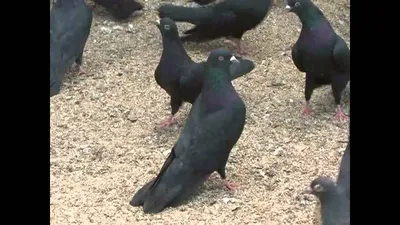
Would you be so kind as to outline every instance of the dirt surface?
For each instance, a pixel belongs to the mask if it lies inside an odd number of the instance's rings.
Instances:
[[[340,123],[333,120],[335,106],[330,86],[315,90],[311,100],[313,115],[307,119],[300,118],[304,105],[304,75],[297,70],[292,62],[290,49],[298,37],[301,25],[295,14],[287,14],[281,2],[271,9],[270,14],[260,26],[244,35],[245,44],[251,49],[249,58],[255,61],[256,67],[251,73],[235,81],[235,87],[247,105],[247,121],[243,134],[232,151],[227,164],[227,177],[241,185],[234,193],[221,188],[218,175],[214,173],[197,194],[185,204],[176,208],[169,208],[156,215],[145,215],[140,207],[130,207],[129,202],[136,191],[157,173],[178,136],[190,108],[190,104],[185,104],[176,116],[178,124],[162,130],[158,126],[170,113],[169,96],[155,83],[154,72],[162,51],[160,34],[157,28],[147,22],[157,19],[154,9],[161,2],[148,0],[146,4],[147,8],[142,15],[134,17],[123,23],[114,22],[100,6],[95,8],[92,29],[84,54],[84,66],[88,73],[83,75],[68,74],[60,95],[51,98],[51,177],[50,222],[55,225],[78,224],[227,224],[309,225],[313,223],[316,201],[314,197],[300,194],[317,175],[325,175],[336,177],[340,159],[345,148],[348,134],[348,122]],[[349,0],[317,0],[316,4],[321,8],[339,35],[349,41]],[[220,40],[202,44],[187,44],[186,49],[196,61],[204,60],[211,49],[227,45]],[[191,25],[180,23],[179,28],[186,28]],[[183,0],[175,2],[183,4]],[[346,106],[349,98],[345,98]]]

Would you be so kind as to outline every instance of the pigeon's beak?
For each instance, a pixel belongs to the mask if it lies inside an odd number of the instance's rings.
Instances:
[[[234,56],[233,55],[230,59],[231,62],[234,63],[240,63],[240,61]]]
[[[289,12],[291,12],[292,8],[291,6],[287,5],[286,5],[285,9]]]
[[[158,28],[160,25],[160,20],[159,19],[155,21],[149,21],[150,23],[156,25]]]

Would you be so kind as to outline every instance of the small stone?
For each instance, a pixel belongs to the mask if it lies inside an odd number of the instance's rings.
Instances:
[[[110,28],[102,26],[101,28],[100,26],[100,29],[102,32],[110,34],[112,30]]]
[[[282,147],[278,147],[274,152],[274,155],[277,156],[282,156],[283,155],[283,151]]]
[[[129,113],[127,117],[127,119],[131,122],[136,122],[138,120],[136,116],[132,113]]]
[[[123,27],[122,26],[116,25],[115,27],[114,25],[112,29],[115,30],[123,30]]]
[[[239,199],[231,198],[223,198],[222,201],[226,204],[230,202],[233,203],[237,203],[241,201]]]

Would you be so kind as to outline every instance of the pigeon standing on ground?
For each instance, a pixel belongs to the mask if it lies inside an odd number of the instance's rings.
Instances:
[[[181,37],[182,41],[201,42],[207,41],[223,37],[232,38],[232,40],[237,46],[240,54],[247,54],[243,47],[241,39],[245,32],[254,28],[263,21],[269,10],[271,4],[270,0],[225,0],[217,4],[201,7],[191,8],[182,6],[166,5],[160,6],[158,10],[160,18],[169,17],[178,22],[186,22],[194,24],[196,26],[184,32],[185,36]]]
[[[136,11],[141,10],[145,7],[144,6],[138,2],[134,0],[95,0],[93,1],[102,6],[111,12],[112,15],[115,19],[120,20],[127,19],[132,13]]]
[[[163,126],[168,126],[175,122],[174,119],[174,115],[175,115],[184,101],[193,104],[200,93],[203,84],[206,62],[196,63],[190,58],[185,50],[179,37],[177,26],[173,20],[167,17],[166,17],[154,23],[159,29],[162,35],[163,51],[158,65],[155,71],[155,77],[156,81],[171,97],[171,114],[167,120],[160,125]],[[244,59],[239,59],[240,63],[231,65],[230,68],[230,73],[231,81],[248,73],[253,70],[255,66],[252,61]]]
[[[288,0],[288,4],[285,8],[294,13],[300,18],[302,25],[302,29],[299,37],[292,49],[292,58],[297,68],[302,72],[306,72],[305,85],[305,95],[306,105],[303,114],[308,116],[311,112],[309,102],[314,89],[324,85],[331,85],[336,105],[337,105],[335,118],[342,120],[347,119],[340,104],[341,100],[341,94],[350,79],[350,51],[346,43],[340,36],[336,34],[331,25],[317,6],[310,0]]]
[[[84,0],[59,0],[53,1],[53,5],[50,14],[50,98],[60,92],[61,85],[64,75],[74,62],[78,65],[80,73],[85,73],[82,67],[83,57],[83,53],[90,30],[92,22],[92,11],[89,9]]]
[[[325,177],[320,177],[312,181],[310,186],[312,190],[308,190],[304,193],[312,194],[318,197],[321,206],[320,213],[321,213],[322,225],[350,225],[350,137],[348,143],[341,161],[338,178],[336,184],[331,178]]]
[[[187,121],[179,138],[165,162],[156,178],[152,180],[139,190],[134,196],[130,203],[133,206],[144,205],[144,213],[156,213],[161,211],[168,206],[177,206],[187,197],[214,172],[217,171],[221,177],[225,186],[232,191],[236,185],[226,180],[225,167],[231,150],[241,136],[245,124],[246,108],[244,103],[232,85],[229,75],[229,68],[231,63],[238,63],[238,60],[226,49],[216,49],[211,52],[207,60],[205,79],[201,93],[195,102],[189,114]]]

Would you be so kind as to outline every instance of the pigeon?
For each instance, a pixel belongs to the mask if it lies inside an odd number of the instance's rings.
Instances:
[[[299,38],[292,48],[292,58],[294,63],[298,70],[306,73],[305,84],[305,96],[306,104],[303,115],[310,115],[311,111],[309,106],[309,102],[314,89],[326,85],[331,85],[335,102],[337,106],[336,110],[335,119],[344,120],[348,118],[344,113],[340,104],[341,100],[341,94],[350,79],[350,51],[345,41],[340,36],[336,34],[331,25],[322,12],[311,0],[288,0],[286,8],[289,12],[295,13],[299,18],[302,24],[302,29]]]
[[[245,124],[246,110],[245,104],[232,85],[229,75],[229,68],[230,64],[239,62],[229,50],[223,48],[214,50],[210,54],[206,63],[205,78],[201,93],[192,107],[183,130],[156,178],[153,179],[136,192],[129,205],[135,206],[139,206],[143,205],[144,213],[157,213],[168,207],[174,207],[178,205],[191,194],[194,192],[197,187],[204,183],[211,174],[216,171],[221,176],[224,186],[231,190],[235,190],[236,184],[227,181],[225,171],[225,167],[231,150],[241,136]]]
[[[83,52],[89,35],[92,22],[92,11],[89,9],[84,0],[59,0],[53,1],[53,5],[50,14],[50,97],[57,95],[60,91],[62,79],[70,66],[75,62],[78,66],[80,73],[85,73],[85,71],[82,67],[83,59]]]
[[[340,164],[339,173],[336,184],[331,178],[325,177],[320,177],[312,181],[310,185],[311,189],[304,192],[310,194],[317,196],[321,204],[321,208],[320,211],[321,215],[322,225],[350,225],[350,137]]]
[[[241,39],[245,32],[254,28],[263,21],[267,14],[271,4],[271,0],[225,0],[216,4],[193,8],[181,6],[167,5],[169,4],[163,5],[158,8],[159,18],[168,17],[178,22],[186,22],[194,24],[196,26],[184,32],[185,36],[181,37],[182,41],[199,42],[203,42],[223,37],[229,38],[226,40],[233,43],[237,46],[239,53],[243,55],[247,54],[243,47]]]
[[[157,26],[161,32],[163,45],[163,51],[158,65],[155,71],[155,79],[158,85],[162,87],[171,97],[171,114],[166,121],[161,124],[161,128],[175,123],[174,116],[178,111],[183,102],[193,103],[200,93],[203,83],[206,62],[202,62],[198,63],[193,61],[188,55],[179,37],[178,30],[176,24],[172,19],[166,17],[156,22],[150,22]],[[230,68],[230,73],[231,81],[248,73],[256,67],[253,62],[249,60],[240,58],[238,64],[233,64]]]
[[[102,6],[111,12],[112,15],[115,19],[120,20],[127,19],[132,13],[136,11],[141,10],[145,7],[144,6],[138,2],[134,0],[95,0],[93,1]]]

